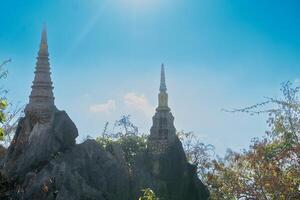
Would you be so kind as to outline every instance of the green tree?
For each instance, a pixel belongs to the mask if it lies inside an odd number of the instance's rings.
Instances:
[[[6,97],[7,91],[2,88],[1,87],[0,94],[1,94],[0,101],[0,124],[3,125],[5,123],[6,119],[5,111],[8,105]],[[0,79],[5,79],[7,76],[7,70],[4,70],[4,66],[9,62],[10,62],[10,60],[6,60],[0,64]],[[4,140],[5,136],[5,132],[3,126],[1,126],[0,129],[0,140]]]
[[[157,198],[154,192],[149,188],[145,189],[143,189],[142,192],[143,193],[141,197],[140,196],[138,200],[159,200],[158,196]]]
[[[213,167],[212,160],[214,159],[215,155],[215,148],[214,146],[210,144],[206,144],[202,142],[198,135],[193,132],[186,132],[182,130],[182,131],[177,132],[177,136],[181,141],[188,161],[192,164],[196,166],[198,174],[202,181],[207,182],[207,174],[211,171]]]
[[[267,123],[270,128],[262,139],[254,138],[251,143],[249,149],[239,152],[235,152],[228,150],[224,158],[220,158],[215,155],[213,146],[204,144],[193,133],[181,131],[178,134],[183,144],[187,157],[190,162],[198,167],[198,173],[200,177],[209,188],[212,200],[227,199],[231,200],[242,199],[259,199],[263,200],[276,199],[281,200],[300,199],[300,146],[299,142],[300,124],[300,112],[299,87],[292,87],[292,83],[288,82],[282,85],[282,98],[278,99],[273,98],[269,98],[265,101],[246,108],[232,110],[228,112],[241,112],[253,115],[266,113],[268,117]]]
[[[125,159],[130,167],[133,163],[135,159],[135,156],[145,151],[147,146],[147,136],[138,132],[138,128],[131,122],[130,117],[129,115],[125,115],[121,117],[121,119],[116,121],[115,123],[112,131],[108,130],[109,126],[109,122],[106,122],[104,129],[100,137],[97,137],[96,140],[99,144],[105,148],[105,149],[110,150],[111,146],[114,145],[119,145],[122,149],[124,153]]]
[[[22,107],[18,105],[15,106],[8,102],[7,98],[6,98],[8,91],[2,87],[0,89],[0,140],[0,144],[4,144],[6,147],[11,142],[13,134],[14,134],[17,124],[18,120],[21,115]],[[12,61],[9,59],[0,64],[0,80],[4,80],[7,76],[9,72],[5,69],[5,65]]]
[[[300,114],[299,87],[292,87],[292,83],[288,82],[282,85],[282,99],[269,98],[265,101],[246,108],[232,110],[228,112],[241,112],[253,115],[266,113],[268,117],[267,122],[269,129],[263,138],[254,138],[251,143],[248,149],[241,152],[234,152],[229,149],[223,159],[214,154],[214,146],[205,144],[194,133],[182,131],[178,132],[178,136],[182,142],[188,161],[197,166],[199,177],[209,188],[212,200],[238,200],[242,199],[249,200],[268,200],[272,199],[287,200],[300,199],[300,146],[299,142],[300,130]],[[126,160],[132,161],[137,153],[146,149],[147,136],[141,137],[138,133],[134,132],[134,126],[130,121],[129,115],[124,117],[115,124],[121,131],[108,134],[108,122],[103,132],[102,137],[97,138],[98,142],[105,147],[113,143],[119,143],[127,153]],[[148,188],[140,199],[151,199],[152,192]]]
[[[265,137],[261,139],[255,138],[251,143],[249,149],[242,152],[234,152],[229,150],[223,159],[207,159],[207,166],[209,167],[204,175],[206,184],[208,185],[211,193],[211,199],[259,199],[263,200],[276,199],[281,200],[300,199],[300,146],[299,142],[300,124],[300,102],[298,98],[299,92],[299,87],[293,88],[291,83],[287,82],[282,85],[282,98],[278,99],[268,97],[266,101],[246,108],[233,110],[229,112],[242,112],[251,114],[251,115],[264,113],[268,114],[268,119],[269,131],[267,131]]]

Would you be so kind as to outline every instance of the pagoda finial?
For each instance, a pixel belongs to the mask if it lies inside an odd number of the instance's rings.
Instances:
[[[48,51],[47,36],[47,28],[45,23],[43,26],[43,28],[41,36],[41,40],[40,44],[39,55],[44,56],[42,55],[47,56],[48,56]]]
[[[164,65],[162,62],[161,69],[161,75],[160,90],[162,92],[166,92],[167,89],[165,79],[165,74]]]

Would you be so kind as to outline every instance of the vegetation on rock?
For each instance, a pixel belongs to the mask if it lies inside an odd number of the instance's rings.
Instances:
[[[0,145],[4,145],[5,146],[9,145],[11,141],[17,125],[19,117],[20,117],[22,109],[22,107],[18,105],[14,106],[10,103],[8,101],[6,96],[7,96],[8,91],[2,86],[0,88]],[[5,69],[5,65],[12,61],[9,59],[0,63],[0,80],[4,80],[7,76],[9,72]]]
[[[298,98],[299,92],[299,87],[293,88],[290,82],[283,84],[281,90],[283,95],[282,99],[267,98],[267,101],[242,109],[237,109],[229,112],[242,112],[252,114],[258,114],[267,113],[269,130],[262,139],[254,138],[251,142],[249,149],[238,152],[234,152],[229,149],[223,158],[218,157],[215,153],[215,149],[213,145],[202,143],[195,133],[182,131],[178,132],[178,136],[182,142],[188,160],[197,167],[197,171],[200,178],[209,188],[210,192],[210,199],[216,200],[223,199],[260,199],[264,200],[273,199],[300,199],[300,145],[299,141],[300,129],[300,102]],[[96,140],[103,146],[106,147],[113,143],[117,143],[121,145],[126,155],[126,159],[130,162],[137,153],[143,151],[146,147],[147,137],[132,130],[137,130],[130,120],[129,116],[123,116],[121,120],[117,121],[116,126],[123,129],[123,132],[118,132],[114,134],[108,134],[106,125],[104,134]],[[144,191],[151,195],[151,189]],[[270,109],[262,109],[269,105]]]
[[[3,89],[1,89],[0,92],[1,95],[0,100],[0,123],[2,126],[0,128],[0,140],[4,140],[5,134],[3,126],[4,122],[5,124],[6,118],[5,111],[8,105],[7,101],[6,96],[7,91]],[[9,62],[11,61],[9,60],[7,60],[0,64],[0,79],[5,79],[7,75],[7,70],[4,70],[4,66]]]
[[[147,188],[148,189],[143,189],[142,191],[143,193],[141,197],[140,196],[138,200],[159,200],[159,199],[151,189]]]
[[[253,115],[258,114],[268,114],[267,122],[269,129],[263,138],[254,138],[251,142],[249,148],[240,152],[234,152],[229,149],[224,158],[218,157],[215,153],[215,149],[213,145],[203,143],[194,133],[190,132],[180,131],[177,134],[183,145],[187,158],[191,164],[195,165],[197,169],[197,173],[202,181],[207,185],[210,191],[210,199],[214,200],[225,199],[260,199],[264,200],[275,199],[281,200],[292,199],[300,199],[300,145],[299,141],[300,131],[300,106],[299,93],[300,87],[293,87],[291,83],[287,82],[282,85],[282,99],[269,98],[265,101],[246,108],[232,110],[228,112],[241,112]],[[96,138],[96,142],[105,149],[111,152],[113,147],[116,145],[122,149],[129,171],[134,163],[137,156],[145,152],[147,148],[147,136],[139,133],[138,129],[130,120],[130,116],[124,116],[114,124],[112,131],[108,130],[109,125],[107,122],[100,137]],[[18,107],[12,109],[6,98],[7,91],[1,88],[0,93],[0,139],[4,145],[11,142],[11,136],[15,131],[19,116],[22,108]],[[10,196],[14,190],[14,184],[8,182],[0,175],[0,197],[2,198]],[[142,190],[142,195],[139,200],[159,200],[151,188]],[[2,68],[11,60],[0,63],[0,79],[4,79],[7,75],[7,71]],[[0,144],[0,161],[6,150]]]
[[[135,126],[133,124],[130,120],[130,116],[129,115],[125,116],[125,115],[121,117],[121,119],[116,121],[114,125],[113,131],[109,131],[108,128],[108,123],[105,124],[105,127],[103,131],[101,136],[96,138],[96,142],[97,142],[103,147],[107,150],[111,150],[109,149],[114,145],[119,145],[122,149],[124,153],[125,159],[129,166],[134,162],[134,157],[140,153],[144,152],[146,150],[147,144],[147,136],[138,132],[138,128]]]

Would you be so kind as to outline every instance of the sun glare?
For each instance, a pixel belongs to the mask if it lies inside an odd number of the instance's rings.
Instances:
[[[119,0],[119,1],[122,6],[122,7],[126,7],[130,9],[138,9],[143,10],[148,9],[152,9],[160,5],[161,1],[162,0]]]

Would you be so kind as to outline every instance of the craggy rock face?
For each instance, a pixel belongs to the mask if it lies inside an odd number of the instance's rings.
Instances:
[[[162,155],[159,159],[159,167],[157,175],[157,180],[164,182],[166,186],[165,191],[162,191],[160,188],[162,195],[160,196],[166,196],[166,199],[173,200],[189,199],[190,200],[203,200],[208,199],[209,193],[207,189],[203,183],[199,179],[196,172],[196,167],[188,163],[181,143],[178,138],[172,145],[170,145],[166,153]]]
[[[65,151],[75,146],[75,139],[78,135],[76,126],[64,111],[59,111],[54,113],[49,122],[40,124],[41,123],[32,124],[29,117],[22,118],[19,122],[15,136],[7,151],[4,161],[5,163],[4,174],[11,179],[21,181],[26,173],[34,170],[39,171],[51,158],[57,154]]]
[[[1,164],[1,159],[3,159],[6,153],[6,149],[1,145],[0,146],[0,162]]]
[[[155,192],[161,199],[168,200],[207,200],[209,197],[209,192],[207,188],[200,180],[197,175],[196,171],[196,167],[188,163],[181,143],[177,138],[174,143],[170,145],[166,152],[160,155],[154,155],[148,152],[143,155],[138,156],[134,166],[133,167],[132,188],[133,194],[132,199],[137,199],[140,189],[145,188],[152,188]]]
[[[94,140],[88,140],[85,142],[78,145],[71,150],[55,158],[39,172],[35,174],[28,174],[22,186],[25,189],[23,194],[22,194],[25,199],[38,199],[77,200],[81,199],[110,200],[128,199],[129,187],[129,182],[126,169],[121,166],[113,156],[102,149],[100,147]]]
[[[65,112],[57,111],[47,123],[37,123],[33,125],[32,122],[28,116],[20,120],[14,139],[7,151],[5,156],[0,162],[0,183],[10,186],[6,189],[1,188],[0,193],[0,197],[5,199],[55,200],[79,200],[84,199],[107,200],[137,200],[141,190],[147,188],[152,188],[163,200],[206,200],[209,194],[206,188],[198,178],[194,167],[187,162],[181,143],[178,139],[168,148],[166,152],[158,156],[146,151],[136,156],[134,164],[129,167],[125,160],[123,150],[117,145],[112,147],[110,152],[106,151],[98,144],[93,140],[88,140],[81,144],[75,144],[75,139],[78,135],[76,127]]]
[[[31,125],[30,118],[26,117],[20,120],[13,142],[10,146],[0,169],[3,180],[15,185],[14,192],[10,194],[13,199],[28,199],[33,200],[48,199],[75,200],[84,199],[111,200],[128,199],[129,188],[128,171],[123,165],[120,165],[116,158],[109,153],[105,151],[94,141],[90,140],[78,145],[75,144],[75,139],[78,135],[76,127],[66,113],[59,111],[54,114],[52,118],[48,123]],[[1,195],[8,192],[4,190]]]

